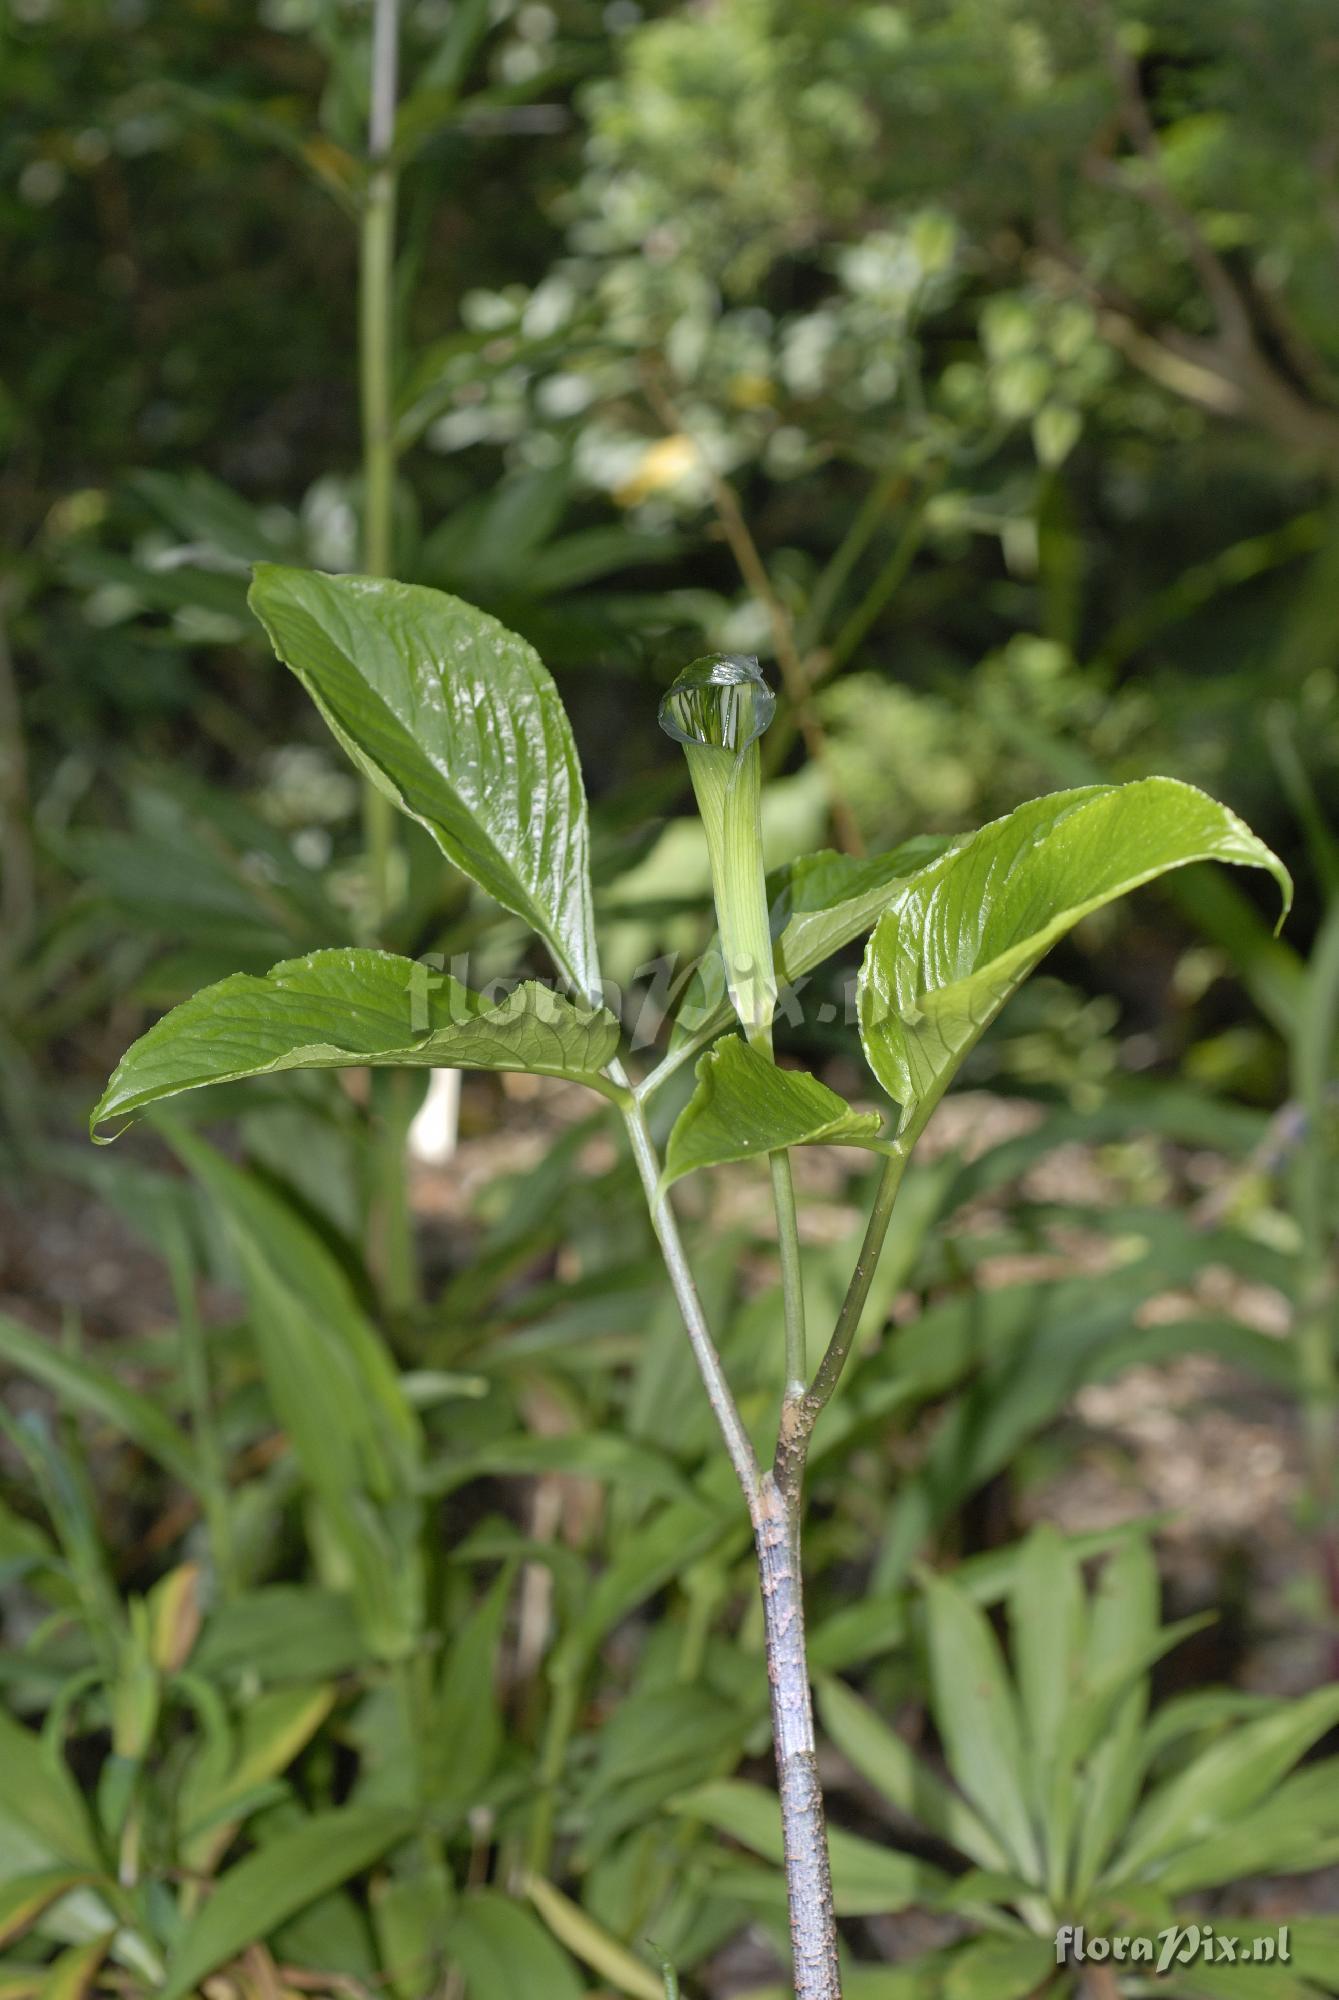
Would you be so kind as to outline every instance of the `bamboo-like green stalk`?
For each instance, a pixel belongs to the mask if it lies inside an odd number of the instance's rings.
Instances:
[[[359,264],[359,375],[364,487],[362,566],[368,575],[391,576],[394,568],[394,268],[398,176],[393,153],[398,77],[399,0],[376,0],[373,29],[368,147],[369,169],[361,217]],[[418,1301],[418,1284],[406,1160],[408,1128],[412,1118],[412,1082],[404,1071],[373,1072],[370,1089],[374,1124],[374,1184],[370,1192],[370,1254],[386,1303],[394,1311],[409,1311]],[[396,850],[394,805],[378,788],[364,780],[363,817],[368,886],[368,931],[379,941],[393,902]]]

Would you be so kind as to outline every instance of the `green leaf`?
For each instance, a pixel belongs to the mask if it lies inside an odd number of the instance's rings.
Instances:
[[[1303,1874],[1329,1865],[1339,1851],[1339,1758],[1331,1757],[1307,1764],[1275,1788],[1251,1810],[1236,1815],[1221,1828],[1164,1859],[1157,1867],[1155,1879],[1158,1890],[1168,1895],[1239,1881],[1258,1874]]]
[[[1023,2000],[1041,1987],[1056,1965],[1055,1945],[1049,1939],[1024,1935],[983,1938],[970,1944],[951,1958],[939,1992],[944,2000]]]
[[[1072,1878],[1080,1895],[1088,1891],[1124,1830],[1144,1780],[1146,1750],[1145,1721],[1150,1698],[1146,1680],[1139,1680],[1124,1697],[1089,1763]],[[1087,1644],[1087,1675],[1093,1683],[1136,1663],[1156,1639],[1159,1604],[1158,1568],[1148,1544],[1141,1537],[1114,1551],[1104,1564],[1091,1611]]]
[[[0,1946],[6,1945],[22,1934],[56,1901],[74,1889],[91,1882],[100,1882],[101,1878],[83,1869],[54,1867],[17,1875],[0,1884]]]
[[[352,760],[401,810],[424,825],[446,855],[501,905],[521,917],[544,938],[557,964],[583,997],[598,998],[599,978],[590,890],[587,805],[570,726],[553,682],[532,647],[489,616],[442,592],[367,577],[327,575],[258,564],[248,600],[282,660],[294,670]]]
[[[116,1934],[112,1928],[85,1943],[70,1946],[59,1954],[46,1969],[40,1991],[40,2000],[86,2000]]]
[[[1292,883],[1282,863],[1235,815],[1194,788],[1169,778],[1152,778],[1121,786],[1095,785],[1038,799],[989,825],[923,869],[898,893],[870,938],[860,976],[860,1024],[865,1053],[878,1080],[901,1107],[900,1131],[918,1133],[967,1053],[1041,958],[1080,918],[1173,868],[1212,859],[1269,870],[1290,905]]]
[[[209,1677],[224,1678],[241,1673],[263,1684],[328,1677],[360,1671],[370,1660],[349,1596],[313,1587],[278,1584],[240,1595],[210,1612],[192,1660],[196,1669]]]
[[[936,1895],[946,1882],[941,1872],[909,1855],[835,1828],[828,1831],[836,1912],[844,1916],[894,1912]],[[780,1810],[775,1794],[743,1781],[725,1780],[705,1784],[673,1801],[670,1810],[707,1823],[769,1861],[780,1865],[784,1858]]]
[[[182,2000],[213,1971],[319,1898],[361,1872],[412,1830],[412,1820],[401,1811],[348,1807],[321,1813],[268,1841],[225,1874],[207,1902],[179,1936],[168,1963],[166,1981],[158,2000]]]
[[[948,1786],[846,1684],[831,1678],[819,1684],[817,1701],[824,1729],[857,1771],[901,1812],[987,1869],[1002,1869],[1008,1864],[1004,1850],[964,1800]]]
[[[920,834],[877,856],[854,857],[826,849],[800,858],[792,865],[777,904],[781,927],[775,948],[780,978],[791,983],[865,932],[885,909],[900,885],[958,843],[949,836]]]
[[[693,1499],[693,1487],[668,1456],[643,1440],[590,1431],[567,1436],[508,1435],[473,1452],[455,1451],[425,1476],[422,1489],[435,1495],[450,1492],[483,1476],[526,1475],[555,1471],[604,1482],[619,1483],[668,1499]]]
[[[41,1740],[0,1707],[0,1770],[5,1775],[0,1813],[20,1823],[47,1850],[52,1861],[66,1862],[101,1874],[101,1859],[81,1796],[65,1764]]]
[[[1019,1714],[994,1634],[983,1612],[950,1582],[926,1572],[924,1583],[934,1715],[953,1776],[1004,1844],[1015,1865],[1028,1880],[1038,1880],[1041,1858],[1028,1811],[1028,1790]]]
[[[395,2000],[427,2000],[427,1996],[440,1990],[444,1945],[455,1903],[455,1884],[445,1865],[431,1862],[409,1874],[379,1874],[370,1886],[369,1911],[384,1977]]]
[[[801,1144],[872,1144],[883,1122],[877,1113],[857,1114],[840,1097],[806,1072],[783,1070],[735,1036],[725,1036],[698,1062],[695,1092],[673,1127],[668,1144],[662,1185],[667,1186],[696,1169],[767,1155],[769,1151]]]
[[[67,1408],[79,1409],[114,1427],[192,1491],[197,1489],[201,1471],[186,1439],[165,1414],[158,1402],[123,1385],[83,1354],[75,1358],[6,1316],[0,1314],[0,1359],[50,1388]]]
[[[310,1740],[334,1706],[335,1687],[321,1684],[263,1691],[244,1710],[233,1755],[222,1769],[217,1755],[200,1754],[189,1766],[179,1789],[178,1814],[184,1864],[195,1873],[206,1874],[230,1844],[237,1827],[237,1814],[248,1796],[284,1771]]]
[[[632,2000],[664,2000],[664,1982],[582,1909],[546,1880],[532,1875],[526,1883],[527,1892],[554,1936],[607,1983]]]
[[[1145,1802],[1110,1875],[1120,1881],[1144,1872],[1161,1857],[1219,1831],[1223,1823],[1243,1814],[1263,1799],[1308,1747],[1339,1721],[1339,1688],[1325,1687],[1231,1733],[1155,1790]]]
[[[538,2000],[581,2000],[585,1987],[568,1958],[529,1909],[491,1890],[468,1898],[462,1904],[450,1931],[449,1956],[465,1975],[467,2000]]]
[[[504,1730],[494,1685],[499,1649],[513,1581],[511,1566],[506,1567],[457,1633],[444,1660],[433,1700],[433,1742],[424,1749],[431,1803],[437,1816],[464,1815],[475,1805],[503,1747]]]
[[[1009,1598],[1009,1634],[1027,1749],[1026,1761],[1033,1804],[1044,1828],[1049,1884],[1054,1896],[1062,1883],[1079,1796],[1073,1772],[1075,1758],[1069,1751],[1081,1698],[1076,1684],[1080,1673],[1084,1617],[1082,1581],[1077,1557],[1055,1527],[1044,1523],[1031,1532],[1022,1544]]]
[[[418,1420],[403,1396],[394,1358],[361,1309],[340,1266],[315,1232],[273,1192],[190,1134],[173,1131],[173,1146],[207,1192],[224,1222],[248,1297],[250,1323],[276,1416],[289,1436],[306,1482],[319,1502],[320,1517],[341,1553],[367,1638],[384,1658],[397,1655],[415,1628],[420,1569],[415,1553],[421,1511],[414,1496],[421,1446]]]
[[[1159,1991],[1167,1994],[1169,2000],[1321,2000],[1322,1989],[1296,1976],[1291,1968],[1280,1965],[1240,1963],[1220,1963],[1197,1958],[1189,1965],[1173,1965],[1165,1981],[1159,1980]],[[1230,1930],[1229,1926],[1221,1924],[1219,1930]]]
[[[576,1078],[607,1088],[598,1075],[618,1050],[619,1024],[605,1009],[576,1005],[532,981],[492,1004],[426,964],[375,950],[348,948],[324,951],[278,964],[262,977],[238,973],[200,991],[162,1019],[123,1056],[89,1122],[92,1133],[112,1118],[131,1119],[153,1103],[202,1086],[294,1070],[357,1067],[449,1067],[520,1071]]]
[[[1010,1635],[1024,1723],[1032,1757],[1044,1771],[1052,1763],[1077,1673],[1083,1621],[1083,1598],[1078,1562],[1069,1545],[1053,1526],[1045,1523],[1032,1531],[1022,1545],[1009,1602]]]

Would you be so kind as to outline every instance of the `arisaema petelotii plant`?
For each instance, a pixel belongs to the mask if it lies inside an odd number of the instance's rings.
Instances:
[[[431,589],[261,565],[250,594],[256,614],[359,771],[394,807],[424,826],[445,857],[543,942],[556,978],[524,982],[498,1001],[411,960],[367,948],[321,951],[206,988],[162,1019],[121,1060],[92,1116],[94,1133],[112,1135],[151,1106],[207,1084],[314,1068],[477,1068],[566,1078],[599,1093],[622,1121],[673,1291],[755,1533],[763,1600],[797,1997],[834,2000],[841,1987],[823,1806],[816,1765],[800,1583],[802,1488],[810,1440],[849,1356],[908,1159],[928,1119],[979,1038],[1050,947],[1086,915],[1172,869],[1211,860],[1268,871],[1289,900],[1285,868],[1228,808],[1170,778],[1084,787],[1033,801],[970,836],[910,841],[889,854],[857,859],[823,852],[794,862],[769,908],[761,861],[759,741],[775,702],[755,662],[717,654],[691,665],[665,696],[660,719],[684,747],[711,859],[719,935],[685,993],[660,1060],[632,1075],[601,982],[588,855],[588,811],[575,745],[557,690],[531,646],[482,612]],[[764,1438],[743,1419],[701,1304],[669,1191],[685,1174],[766,1155],[772,1182],[784,1284],[784,1391],[774,1430]],[[883,1165],[843,1305],[812,1359],[805,1324],[790,1148],[827,1143],[865,1146]],[[859,1041],[889,1112],[855,1109],[811,1073],[777,1064],[773,1033],[778,994],[867,932],[859,983]],[[648,1115],[668,1079],[696,1057],[696,1089],[671,1128],[662,1159]]]

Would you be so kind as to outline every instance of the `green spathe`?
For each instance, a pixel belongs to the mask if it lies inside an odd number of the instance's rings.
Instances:
[[[758,741],[771,719],[776,701],[754,658],[714,653],[686,666],[660,704],[660,726],[684,747],[710,855],[722,956],[731,1003],[750,1041],[769,1042],[777,995],[762,852],[760,808],[761,764]]]

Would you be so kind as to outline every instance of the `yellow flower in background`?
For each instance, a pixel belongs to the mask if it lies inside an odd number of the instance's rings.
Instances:
[[[634,471],[615,491],[614,498],[621,507],[637,506],[654,494],[672,488],[698,468],[699,461],[698,448],[690,437],[682,433],[674,433],[659,439],[647,447]]]
[[[776,400],[774,385],[766,376],[756,372],[740,372],[731,377],[728,384],[728,397],[733,406],[744,409],[756,409],[771,406]]]

